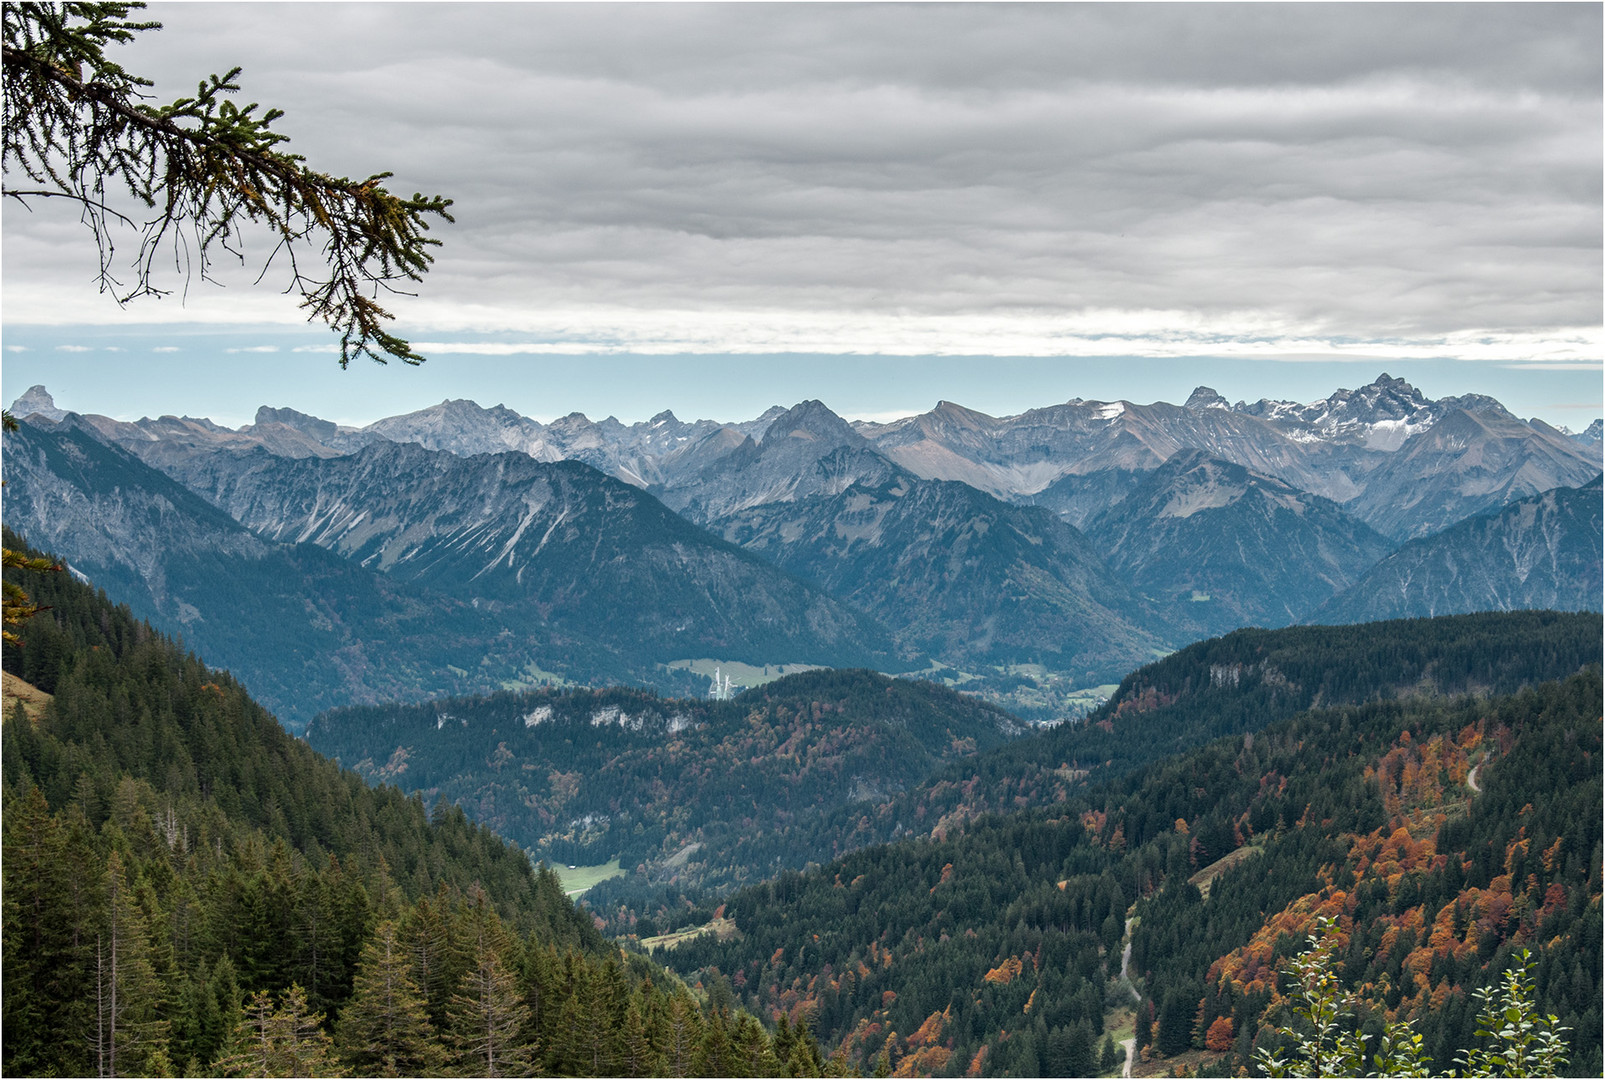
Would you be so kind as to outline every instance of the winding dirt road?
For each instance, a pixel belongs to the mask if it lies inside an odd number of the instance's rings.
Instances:
[[[1123,950],[1121,973],[1121,980],[1132,995],[1135,1002],[1140,1004],[1141,996],[1130,982],[1129,973],[1129,963],[1132,949],[1131,940],[1132,919],[1129,915],[1125,923],[1125,944]],[[1120,1045],[1125,1049],[1123,1077],[1131,1077],[1134,1058],[1135,1036],[1121,1041]]]

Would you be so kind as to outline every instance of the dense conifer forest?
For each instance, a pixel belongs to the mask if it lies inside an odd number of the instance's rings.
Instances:
[[[879,1062],[907,1074],[1080,1075],[1113,1007],[1136,996],[1135,1045],[1150,1056],[1207,1051],[1206,1067],[1229,1074],[1276,1038],[1278,963],[1301,949],[1318,916],[1332,915],[1343,924],[1343,981],[1376,1002],[1363,1021],[1379,1030],[1384,1016],[1413,1020],[1438,1071],[1451,1069],[1454,1051],[1475,1045],[1473,990],[1498,980],[1520,946],[1535,952],[1540,1008],[1571,1028],[1572,1068],[1587,1076],[1600,1070],[1600,675],[1595,665],[1566,680],[1499,697],[1416,697],[1300,712],[1252,734],[1230,735],[1040,809],[983,817],[943,838],[868,848],[807,873],[790,873],[735,894],[725,907],[740,936],[696,938],[665,955],[678,970],[727,980],[746,1004],[813,1018],[820,1036],[866,1070]],[[1133,988],[1118,978],[1126,915],[1133,914]]]
[[[449,804],[428,807],[391,786],[371,787],[291,737],[235,683],[64,573],[28,573],[21,582],[43,611],[20,629],[21,647],[5,650],[5,669],[51,697],[31,710],[19,701],[4,719],[4,1074],[9,1075],[326,1075],[521,1074],[533,1069],[575,1075],[816,1075],[828,1066],[806,1026],[768,1030],[727,996],[697,994],[663,969],[611,946],[548,871]]]
[[[617,858],[630,869],[652,862],[669,865],[642,875],[704,890],[749,883],[817,857],[821,821],[842,805],[886,798],[918,783],[942,763],[1001,745],[1026,725],[995,707],[931,683],[896,679],[869,671],[820,669],[779,678],[726,701],[668,699],[637,689],[537,691],[379,707],[352,707],[321,714],[307,730],[310,745],[364,774],[464,806],[474,818],[539,855],[563,863],[595,864]]]
[[[1367,1030],[1410,1019],[1438,1071],[1476,1041],[1476,992],[1532,950],[1539,1007],[1569,1028],[1570,1072],[1601,1069],[1601,698],[1598,617],[1526,613],[1227,635],[1135,672],[1088,722],[1008,740],[995,711],[871,673],[815,672],[672,722],[679,704],[631,690],[508,696],[362,713],[396,729],[439,738],[441,770],[464,766],[499,724],[632,782],[662,735],[646,716],[728,750],[704,827],[782,765],[806,781],[788,797],[817,804],[829,748],[846,712],[879,722],[875,753],[910,756],[909,788],[817,813],[819,842],[858,849],[726,894],[675,894],[655,909],[576,908],[554,875],[451,804],[368,783],[290,736],[238,686],[65,573],[26,573],[25,586],[44,609],[5,653],[5,669],[48,696],[4,716],[4,1069],[8,1075],[147,1073],[801,1075],[855,1069],[913,1075],[1091,1075],[1119,1069],[1114,1037],[1129,1032],[1143,1058],[1224,1076],[1283,1044],[1288,1002],[1282,968],[1323,918],[1336,919],[1335,956]],[[647,956],[618,950],[600,931],[636,938],[716,920],[721,929]]]

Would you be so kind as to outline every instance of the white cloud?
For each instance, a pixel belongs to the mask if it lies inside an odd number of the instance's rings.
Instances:
[[[1294,361],[1453,355],[1506,362],[1586,363],[1602,352],[1600,18],[1598,6],[1412,5],[861,5],[569,6],[427,4],[298,8],[304,32],[261,33],[260,11],[220,4],[177,7],[128,57],[172,95],[190,90],[199,65],[243,63],[250,97],[286,108],[280,126],[315,166],[352,175],[395,167],[397,190],[442,191],[458,200],[418,299],[387,298],[425,352],[506,355],[578,352],[860,352],[1040,355],[1237,355]],[[83,233],[41,214],[6,216],[7,316],[35,321],[169,321],[172,304],[113,305],[84,287]],[[252,290],[253,262],[226,293],[195,283],[182,309],[184,321],[296,324],[306,317],[273,274]],[[467,330],[528,335],[528,344],[451,343]]]
[[[66,344],[68,345],[59,345],[55,346],[56,351],[72,353],[85,353],[93,351],[91,347],[78,345]]]
[[[257,346],[237,347],[228,347],[225,351],[230,354],[253,353],[276,353],[280,350],[278,346],[270,345],[261,345]]]
[[[10,344],[5,346],[6,351],[18,353],[29,351],[27,346],[14,344]]]
[[[150,349],[154,353],[177,353],[182,351],[179,347],[173,346],[157,346]]]

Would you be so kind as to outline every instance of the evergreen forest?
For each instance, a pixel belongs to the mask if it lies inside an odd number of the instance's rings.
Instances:
[[[1250,734],[1225,736],[1044,808],[978,818],[951,836],[868,848],[820,867],[739,891],[725,905],[740,937],[702,936],[662,955],[679,971],[727,979],[749,1006],[809,1017],[825,1043],[845,1047],[851,1064],[915,1075],[1087,1075],[1090,1052],[1121,1014],[1143,1060],[1177,1058],[1188,1068],[1232,1076],[1260,1047],[1272,1047],[1287,1002],[1278,972],[1326,916],[1340,921],[1343,983],[1371,1003],[1361,1020],[1377,1032],[1388,1018],[1412,1020],[1436,1072],[1449,1072],[1456,1051],[1476,1045],[1474,991],[1499,979],[1520,947],[1533,950],[1540,1009],[1570,1028],[1575,1076],[1600,1071],[1601,678],[1596,664],[1573,676],[1501,696],[1416,697],[1302,711]],[[1129,917],[1129,977],[1120,977]]]
[[[1005,713],[932,685],[859,671],[818,671],[779,680],[727,702],[679,701],[636,690],[546,691],[325,714],[300,742],[237,685],[68,574],[7,569],[41,609],[4,654],[5,675],[28,684],[4,717],[4,1069],[7,1075],[825,1075],[1109,1075],[1131,1047],[1139,1074],[1233,1075],[1288,1047],[1297,1020],[1286,966],[1320,927],[1362,1032],[1408,1020],[1436,1073],[1477,1042],[1479,999],[1530,951],[1536,1007],[1564,1026],[1571,1074],[1601,1071],[1601,685],[1598,616],[1533,612],[1234,634],[1193,646],[1133,673],[1087,722],[1027,733]],[[542,857],[640,859],[577,905],[546,866],[485,823],[530,822]],[[701,847],[727,861],[719,878],[691,859]],[[649,874],[673,851],[687,880]]]
[[[391,786],[371,786],[290,736],[225,673],[218,673],[66,573],[18,573],[40,613],[19,629],[20,646],[5,649],[5,672],[38,690],[4,716],[4,903],[3,1070],[6,1075],[527,1075],[817,1075],[828,1066],[806,1025],[768,1028],[729,998],[698,992],[637,954],[623,954],[564,893],[555,875],[448,803],[429,806]]]

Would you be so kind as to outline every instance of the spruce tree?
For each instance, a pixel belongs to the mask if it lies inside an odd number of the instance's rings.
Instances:
[[[625,1077],[638,1077],[656,1075],[660,1072],[662,1057],[653,1044],[646,1016],[647,1006],[640,991],[635,991],[631,996],[625,1015],[624,1023],[618,1039],[619,1050],[617,1062],[619,1072]]]
[[[168,1021],[160,1018],[164,993],[151,964],[147,922],[127,883],[121,854],[115,850],[109,854],[103,879],[107,905],[104,923],[94,946],[92,985],[94,1008],[90,1037],[99,1076],[133,1075],[151,1071],[154,1057],[165,1061]]]
[[[282,996],[278,1006],[274,1008],[266,991],[256,991],[241,1008],[230,1046],[230,1053],[217,1063],[218,1070],[226,1075],[277,1077],[328,1077],[345,1075],[334,1055],[332,1040],[322,1027],[323,1016],[309,1009],[304,991],[297,985],[292,985]]]
[[[447,1008],[449,1031],[456,1050],[457,1065],[464,1074],[491,1077],[526,1075],[533,1059],[533,1047],[523,1039],[530,1020],[529,1010],[520,997],[516,978],[503,962],[490,934],[484,934],[476,945],[473,965],[449,1000]]]
[[[701,1018],[695,1002],[688,994],[681,992],[671,996],[665,1015],[663,1053],[665,1070],[669,1076],[682,1077],[697,1074],[697,1057],[703,1035]]]
[[[336,1045],[342,1059],[352,1072],[361,1075],[396,1076],[432,1075],[439,1072],[445,1060],[427,1016],[423,996],[409,974],[409,959],[399,942],[396,924],[390,920],[381,923],[362,952],[351,998],[342,1011],[336,1031]]]

